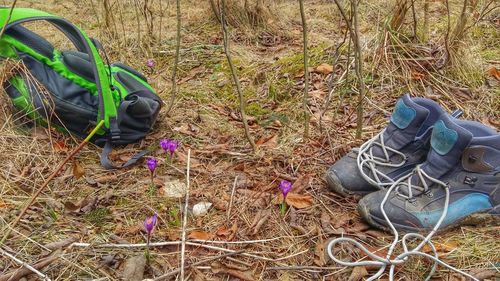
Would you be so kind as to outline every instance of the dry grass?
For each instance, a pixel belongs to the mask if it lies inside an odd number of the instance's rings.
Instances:
[[[242,126],[234,117],[238,107],[222,47],[220,28],[211,15],[208,1],[183,0],[183,34],[179,74],[179,97],[169,117],[161,114],[154,133],[144,141],[116,152],[112,157],[119,162],[143,147],[154,148],[153,156],[164,158],[156,142],[163,137],[179,139],[183,144],[172,165],[161,164],[157,178],[158,189],[150,188],[148,171],[141,165],[128,170],[112,172],[104,171],[98,163],[99,148],[90,146],[77,156],[87,172],[84,178],[73,179],[71,164],[38,200],[7,242],[6,247],[24,261],[34,264],[49,253],[43,245],[73,237],[82,243],[118,243],[116,236],[131,243],[142,243],[145,239],[141,221],[155,209],[160,220],[152,241],[179,240],[181,202],[165,196],[165,185],[176,180],[184,181],[187,149],[192,148],[190,205],[208,200],[216,206],[204,217],[189,217],[187,232],[202,231],[215,235],[214,240],[223,240],[220,229],[236,226],[235,241],[281,238],[272,241],[218,246],[273,259],[292,257],[274,262],[239,256],[221,260],[227,267],[250,271],[257,280],[346,280],[352,271],[330,263],[315,262],[317,246],[344,231],[375,247],[385,246],[389,239],[372,230],[366,231],[355,209],[356,203],[353,198],[342,198],[326,190],[323,175],[328,166],[361,142],[355,140],[356,109],[355,75],[343,75],[348,64],[347,46],[342,47],[335,73],[334,92],[320,132],[316,118],[311,124],[311,139],[302,140],[301,92],[303,85],[299,8],[296,1],[278,1],[274,4],[280,13],[274,32],[260,28],[267,37],[249,36],[249,27],[232,29],[233,53],[248,102],[247,110],[251,118],[251,130],[257,141],[276,136],[276,142],[267,142],[255,156],[244,139]],[[442,53],[434,53],[447,27],[442,2],[432,2],[430,42],[410,43],[391,33],[384,37],[383,23],[392,1],[371,1],[360,5],[361,43],[365,50],[367,94],[364,141],[386,126],[385,114],[404,91],[434,99],[449,110],[464,109],[466,118],[498,125],[500,114],[500,89],[485,85],[486,71],[500,61],[498,11],[472,29],[463,40],[465,46],[454,61],[454,65],[437,70],[423,67],[421,62],[424,57],[434,64]],[[102,42],[112,60],[124,61],[146,73],[164,100],[168,100],[175,41],[175,8],[170,1],[149,1],[153,14],[136,13],[135,0],[109,1],[114,12],[106,29],[104,6],[98,0],[50,1],[23,0],[18,5],[46,10],[70,19]],[[35,130],[25,118],[16,113],[2,93],[0,139],[0,229],[4,229],[36,188],[76,142],[70,138],[39,127]],[[65,249],[61,258],[42,270],[55,280],[113,280],[121,278],[125,259],[143,253],[138,249]],[[463,226],[439,235],[435,242],[452,246],[453,250],[443,247],[443,260],[466,270],[491,268],[499,261],[498,227],[475,227]],[[311,64],[331,63],[331,54],[342,37],[340,16],[330,1],[304,1],[309,20]],[[289,211],[285,217],[280,216],[276,205],[270,203],[281,178],[302,179],[307,176],[311,179],[302,193],[314,197],[314,204],[307,209]],[[152,261],[146,272],[147,277],[158,276],[180,266],[180,247],[168,246],[152,250]],[[328,76],[312,73],[310,105],[314,118],[322,111],[328,88]],[[419,280],[429,265],[426,261],[414,261],[399,273],[407,280]],[[207,264],[188,272],[191,279],[228,280],[228,275],[212,273]],[[188,246],[186,265],[216,255],[217,251]],[[0,258],[0,273],[14,271],[18,266],[5,258]],[[271,214],[255,234],[254,220],[263,212]],[[149,57],[158,61],[154,72],[148,71],[144,65]],[[460,1],[451,1],[453,18],[460,9]],[[410,31],[411,16],[402,26],[401,34]],[[441,269],[437,278],[449,278],[449,272]],[[238,177],[235,196],[231,198],[234,178]],[[232,199],[233,203],[228,219],[226,208]],[[292,270],[287,266],[306,266],[301,270]],[[333,226],[337,234],[324,234]],[[145,22],[147,18],[154,21],[153,27]],[[385,38],[387,42],[384,49],[379,46]]]

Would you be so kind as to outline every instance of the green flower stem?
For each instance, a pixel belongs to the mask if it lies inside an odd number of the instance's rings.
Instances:
[[[286,203],[285,198],[282,203],[280,205],[280,211],[282,216],[284,216],[286,212]]]

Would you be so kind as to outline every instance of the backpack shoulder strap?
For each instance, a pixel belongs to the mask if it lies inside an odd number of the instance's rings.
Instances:
[[[108,75],[106,71],[105,65],[96,47],[90,38],[82,31],[77,27],[62,17],[56,16],[46,12],[34,9],[26,8],[14,8],[11,16],[5,27],[7,29],[20,23],[44,20],[52,24],[64,33],[79,51],[88,54],[93,67],[93,71],[99,96],[99,116],[97,122],[101,120],[105,120],[105,127],[110,130],[111,137],[119,137],[119,130],[117,124],[117,111]],[[0,27],[1,29],[9,17],[10,11],[10,7],[0,7]]]

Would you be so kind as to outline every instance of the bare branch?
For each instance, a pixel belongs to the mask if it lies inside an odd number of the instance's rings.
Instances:
[[[230,51],[229,34],[225,17],[226,0],[221,0],[220,11],[220,15],[222,30],[223,35],[224,49],[226,56],[237,92],[239,100],[239,104],[241,117],[244,127],[246,137],[252,148],[255,152],[258,149],[250,133],[246,115],[245,110],[246,104],[241,87],[241,85],[235,68],[233,63],[232,58]]]
[[[304,138],[308,138],[309,134],[309,129],[310,115],[308,107],[308,100],[309,84],[308,55],[308,43],[307,36],[308,38],[307,24],[306,20],[305,15],[303,0],[299,0],[300,11],[303,31],[303,49],[304,63],[303,61],[304,67],[304,90],[303,105],[304,115],[305,121]]]
[[[181,13],[180,0],[176,0],[176,10],[177,24],[176,45],[175,58],[172,75],[171,82],[172,86],[171,91],[171,96],[168,107],[166,113],[168,115],[173,107],[177,93],[177,73],[180,56],[181,32]]]

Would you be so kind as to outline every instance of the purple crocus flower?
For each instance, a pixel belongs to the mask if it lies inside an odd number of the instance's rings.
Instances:
[[[153,59],[148,59],[146,63],[146,66],[149,68],[153,68],[155,65],[155,60]]]
[[[147,232],[148,238],[148,243],[149,245],[151,235],[154,229],[155,223],[156,225],[156,220],[157,216],[156,211],[153,215],[153,216],[147,218],[144,222],[144,226]]]
[[[153,174],[157,166],[158,161],[156,160],[158,159],[153,158],[149,158],[147,161],[147,166],[151,173]]]
[[[291,191],[292,187],[292,183],[286,180],[282,180],[279,185],[279,189],[280,189],[283,195],[284,199],[286,199],[287,194]]]
[[[160,141],[160,145],[165,152],[169,152],[171,156],[172,156],[177,149],[179,145],[179,142],[174,140],[167,139],[163,139]]]

